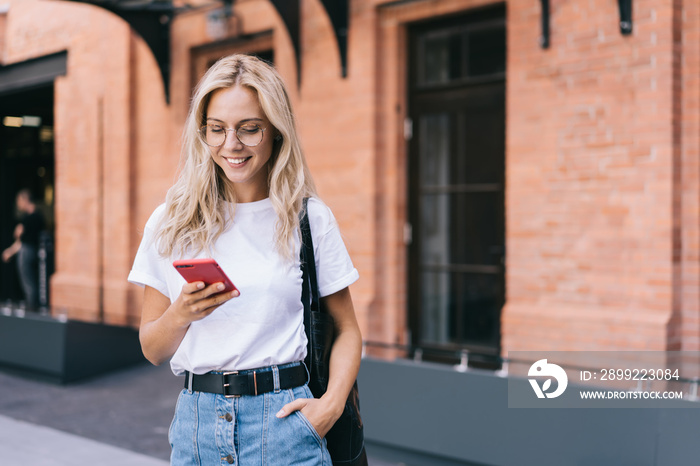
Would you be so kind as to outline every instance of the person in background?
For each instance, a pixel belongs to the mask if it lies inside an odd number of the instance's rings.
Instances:
[[[36,311],[39,305],[38,280],[38,254],[40,233],[44,230],[45,226],[44,218],[35,203],[30,189],[23,189],[18,192],[16,199],[16,205],[19,212],[23,215],[14,232],[15,242],[2,252],[2,258],[4,262],[9,262],[12,257],[17,255],[17,266],[21,285],[25,296],[27,310]]]

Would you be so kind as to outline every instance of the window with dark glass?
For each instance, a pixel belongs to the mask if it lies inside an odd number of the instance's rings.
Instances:
[[[413,346],[458,352],[467,349],[488,354],[498,354],[500,343],[500,313],[505,300],[504,276],[505,232],[504,188],[505,158],[505,68],[506,60],[505,7],[500,6],[433,23],[423,23],[410,29],[410,77],[409,114],[413,129],[409,147],[409,218],[412,234],[409,250],[409,318]]]

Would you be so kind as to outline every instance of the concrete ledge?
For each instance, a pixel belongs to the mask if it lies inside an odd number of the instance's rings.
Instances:
[[[700,455],[700,447],[695,438],[700,422],[700,409],[696,403],[684,401],[688,409],[667,408],[611,409],[522,409],[508,408],[508,378],[499,377],[490,372],[475,370],[464,373],[454,371],[451,366],[399,360],[392,362],[365,358],[362,363],[358,380],[365,435],[369,452],[376,444],[380,458],[382,449],[416,453],[416,461],[407,461],[406,465],[439,464],[419,461],[418,456],[433,457],[447,464],[502,466],[633,465],[695,465]]]
[[[98,375],[145,361],[141,351],[137,330],[126,327],[120,327],[76,321],[60,321],[50,317],[27,313],[25,317],[0,315],[0,366],[8,370],[58,383],[66,383]]]

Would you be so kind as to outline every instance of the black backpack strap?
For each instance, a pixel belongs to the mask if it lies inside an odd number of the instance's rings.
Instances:
[[[308,198],[303,198],[303,206],[299,216],[301,235],[300,263],[302,274],[302,293],[301,298],[304,309],[304,327],[307,340],[307,354],[305,361],[308,370],[312,371],[312,357],[311,312],[314,305],[314,301],[313,296],[318,294],[311,291],[315,288],[312,284],[312,277],[315,277],[315,260],[313,254],[313,248],[311,236],[310,225],[308,220],[307,211]],[[313,283],[317,283],[314,278]],[[317,299],[315,305],[318,306]],[[311,243],[311,247],[307,246]]]
[[[302,298],[306,311],[307,303],[310,304],[310,311],[314,312],[321,311],[320,300],[318,289],[318,284],[315,260],[313,242],[308,215],[308,198],[303,198],[303,210],[300,215],[300,223],[302,247],[301,248],[301,259],[302,277],[304,284],[302,288]]]
[[[306,218],[305,206],[299,214],[301,236],[300,241],[301,241],[300,256],[300,266],[302,273],[302,293],[301,298],[304,309],[304,320],[305,326],[308,330],[309,321],[310,304],[309,297],[309,292],[308,273],[305,260],[306,252],[304,246],[304,231],[309,229],[308,219]],[[306,203],[306,199],[304,199],[304,206]],[[308,331],[307,332],[307,338],[308,336]]]

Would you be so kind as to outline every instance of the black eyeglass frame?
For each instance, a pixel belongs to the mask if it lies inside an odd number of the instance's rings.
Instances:
[[[219,125],[204,125],[199,128],[198,134],[200,138],[207,146],[212,147],[220,147],[224,145],[228,136],[228,131],[233,131],[235,135],[237,140],[242,144],[247,147],[255,147],[261,143],[264,139],[264,135],[267,128],[256,124],[245,124],[235,128],[226,128]],[[247,144],[243,142],[238,134],[238,131],[247,126],[254,126],[260,129],[262,132],[259,142],[253,145]],[[213,127],[218,126],[225,132],[224,139],[221,143],[217,145],[213,145],[208,143],[206,137],[206,127]]]

